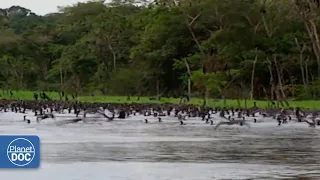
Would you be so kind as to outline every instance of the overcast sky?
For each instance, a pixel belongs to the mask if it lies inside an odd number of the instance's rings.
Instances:
[[[48,13],[56,12],[58,11],[57,6],[63,6],[72,5],[78,2],[85,2],[89,0],[0,0],[0,8],[8,8],[14,5],[18,5],[26,8],[39,15],[44,15]]]

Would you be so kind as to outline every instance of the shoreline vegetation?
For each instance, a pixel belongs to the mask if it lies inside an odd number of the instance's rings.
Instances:
[[[262,108],[273,107],[281,108],[292,107],[299,107],[320,110],[320,89],[320,44],[319,40],[320,16],[320,1],[294,0],[261,0],[257,1],[245,0],[239,1],[195,0],[181,1],[161,0],[143,1],[139,0],[125,1],[114,0],[106,1],[102,0],[76,4],[59,8],[59,12],[40,16],[34,13],[27,7],[14,6],[0,8],[0,89],[20,91],[8,96],[3,93],[3,98],[33,100],[33,92],[27,90],[45,91],[52,99],[59,100],[59,93],[49,93],[63,91],[67,93],[82,95],[76,99],[83,102],[146,103],[172,103],[179,104],[182,96],[191,97],[190,104],[225,107],[253,107],[255,101],[257,106]],[[131,96],[129,101],[126,95],[141,95],[140,101]],[[163,97],[158,101],[154,98],[150,99],[151,94]],[[103,96],[99,94],[118,95],[120,96]],[[96,96],[82,96],[87,94]],[[164,97],[177,97],[169,99]],[[74,98],[69,97],[69,102]]]
[[[185,99],[179,98],[170,98],[162,97],[158,100],[154,97],[150,97],[140,96],[142,97],[134,96],[117,96],[95,95],[79,96],[74,99],[69,95],[65,95],[68,97],[68,101],[74,101],[90,103],[124,103],[122,104],[129,103],[154,104],[163,104],[167,103],[174,104],[182,104],[199,105],[203,105],[203,99],[194,97],[195,98],[191,98],[189,102]],[[210,98],[206,100],[206,107],[211,107],[244,108],[249,108],[253,107],[255,102],[257,107],[266,109],[270,107],[270,102],[266,101],[258,100],[246,100],[242,99],[238,100],[230,99],[222,100],[224,99],[212,99]],[[39,96],[40,91],[10,91],[13,93],[1,91],[0,94],[0,99],[11,100],[35,100],[34,95],[36,92]],[[316,100],[299,100],[297,101],[289,101],[290,107],[299,107],[304,109],[320,110],[320,101]],[[65,96],[61,99],[59,92],[44,92],[51,100],[60,100],[65,101]],[[279,105],[280,109],[282,107]],[[37,100],[41,100],[40,98]]]

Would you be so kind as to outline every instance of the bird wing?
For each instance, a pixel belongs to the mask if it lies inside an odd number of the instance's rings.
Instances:
[[[224,123],[223,121],[220,121],[215,127],[214,129],[216,130],[221,124],[225,124]]]
[[[100,111],[97,111],[97,113],[105,117],[106,118],[111,118],[109,117],[104,113]]]
[[[77,118],[73,119],[69,119],[61,121],[56,124],[60,125],[64,125],[67,124],[76,123],[80,121],[82,121],[82,119],[80,118]]]

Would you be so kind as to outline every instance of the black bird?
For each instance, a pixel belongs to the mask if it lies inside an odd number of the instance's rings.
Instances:
[[[31,120],[30,119],[26,119],[26,116],[24,116],[23,121],[26,121],[29,125],[31,122]]]
[[[42,115],[37,115],[37,120],[39,123],[39,120],[43,120],[49,118],[55,118],[53,114],[44,114]]]

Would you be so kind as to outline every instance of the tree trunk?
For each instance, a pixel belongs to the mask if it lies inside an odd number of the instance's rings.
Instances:
[[[188,97],[190,100],[191,96],[191,72],[190,67],[186,59],[183,59],[184,62],[187,70],[188,80],[187,78],[188,84]]]
[[[63,83],[64,85],[63,81],[63,77],[62,64],[61,59],[59,64],[60,66],[59,71],[60,69],[60,90],[63,91],[64,91],[64,87]]]
[[[307,66],[305,70],[304,64],[302,58],[303,58],[301,54],[300,59],[300,68],[303,82],[304,88],[307,98],[308,98],[312,97],[310,95],[309,87],[308,86],[307,80],[308,74],[307,76],[308,71],[307,70]]]
[[[312,42],[312,44],[313,50],[317,60],[318,68],[318,74],[317,78],[320,79],[320,46],[319,39],[316,26],[315,25],[313,21],[313,20],[308,19],[304,16],[303,16],[305,24],[306,27],[310,38]]]
[[[316,25],[315,26],[314,20],[318,17],[312,17],[312,15],[318,11],[318,9],[315,5],[313,1],[308,1],[307,7],[309,8],[305,9],[306,5],[300,5],[300,1],[296,0],[295,0],[295,4],[300,14],[300,16],[304,22],[306,28],[311,41],[312,41],[312,43],[313,51],[316,57],[317,63],[317,80],[320,80],[320,45],[319,38]]]
[[[303,58],[304,60],[303,54],[306,48],[306,46],[304,43],[302,47],[300,46],[297,38],[295,38],[295,40],[297,47],[299,50],[299,57],[300,67],[303,83],[305,92],[307,97],[310,98],[310,93],[307,82],[306,77],[307,76],[305,71],[304,68],[304,63],[305,65]]]
[[[273,101],[274,99],[274,83],[273,76],[272,67],[272,63],[267,56],[267,60],[269,64],[268,63],[268,68],[270,76],[270,81],[269,83],[271,87],[270,92],[270,96],[271,94],[270,100]]]
[[[201,13],[199,13],[194,17],[192,17],[188,15],[183,11],[183,12],[185,15],[185,21],[190,34],[191,34],[192,38],[198,47],[200,52],[202,56],[202,58],[205,58],[206,55],[205,54],[203,48],[200,44],[200,43],[197,38],[193,30],[192,31],[192,26],[199,17],[200,17]],[[209,90],[207,86],[205,86],[205,88],[203,96],[203,106],[207,105],[206,104],[206,99],[208,98]],[[191,20],[191,22],[189,22],[188,18],[192,19]],[[205,66],[204,64],[203,62],[203,66]],[[203,61],[204,63],[204,60]]]
[[[107,36],[108,41],[108,45],[109,49],[112,54],[113,58],[113,71],[116,71],[116,54],[111,44],[111,40],[110,39],[112,38],[108,37]]]
[[[250,96],[250,100],[253,100],[254,84],[254,79],[255,71],[256,63],[258,59],[258,55],[256,55],[253,63],[253,66],[251,80],[251,87]]]
[[[203,96],[203,107],[207,106],[206,105],[206,91],[203,91],[202,98]]]
[[[308,91],[309,89],[309,74],[308,65],[309,57],[307,57],[307,59],[305,61],[305,77],[306,83],[308,87]]]
[[[282,95],[282,97],[285,101],[286,98],[286,95],[285,95],[282,82],[281,75],[281,74],[277,60],[277,58],[275,54],[273,54],[273,60],[275,64],[276,68],[276,70],[278,78],[278,83],[280,91]]]

